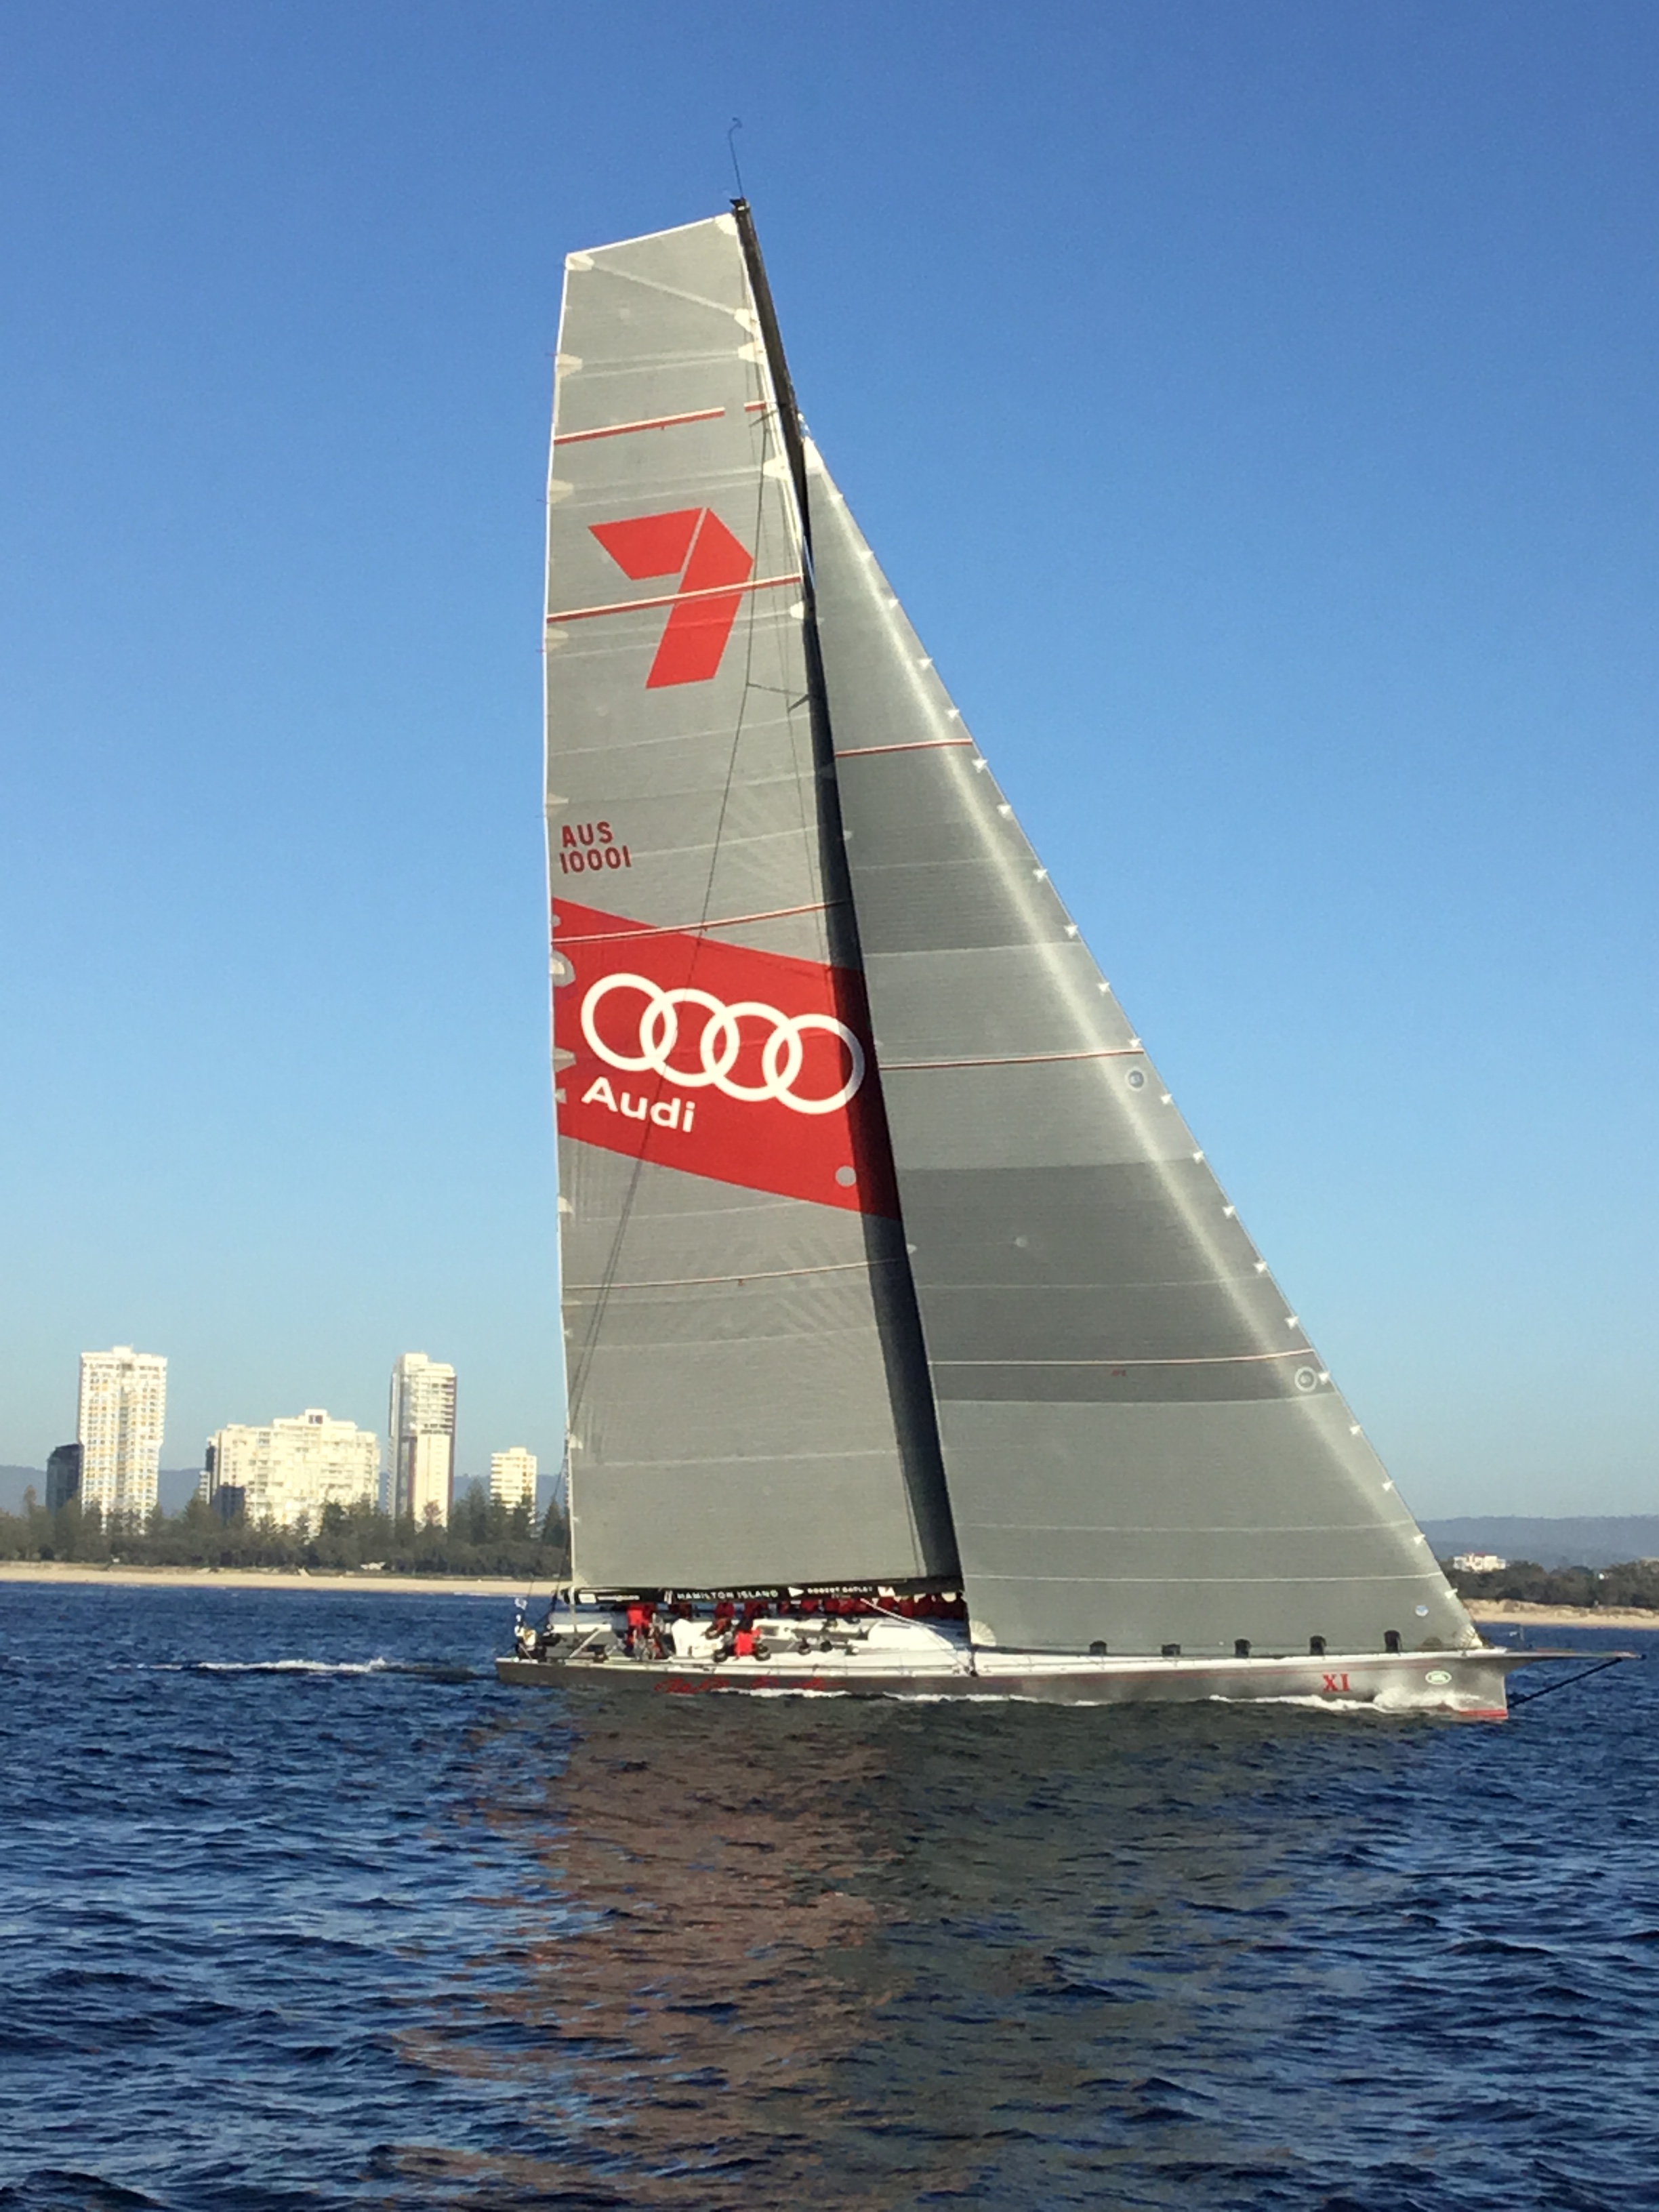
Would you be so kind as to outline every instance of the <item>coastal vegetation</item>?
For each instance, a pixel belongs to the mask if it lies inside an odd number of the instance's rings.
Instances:
[[[0,1559],[72,1562],[172,1568],[264,1568],[335,1572],[374,1570],[390,1575],[550,1577],[562,1572],[568,1553],[567,1524],[556,1504],[538,1524],[527,1507],[510,1509],[489,1498],[480,1485],[462,1489],[447,1526],[398,1522],[377,1507],[328,1505],[315,1530],[222,1516],[197,1498],[175,1516],[156,1511],[141,1521],[112,1520],[74,1504],[52,1513],[27,1492],[21,1513],[0,1512]]]
[[[1659,1609],[1659,1559],[1644,1559],[1597,1570],[1583,1566],[1547,1568],[1527,1560],[1511,1560],[1500,1569],[1473,1573],[1442,1562],[1452,1585],[1465,1600],[1510,1601],[1595,1609]]]
[[[527,1508],[510,1509],[490,1499],[481,1484],[462,1489],[447,1526],[401,1523],[377,1507],[326,1507],[315,1530],[222,1516],[197,1498],[171,1516],[158,1510],[142,1522],[112,1520],[75,1505],[49,1512],[29,1490],[21,1512],[0,1511],[0,1559],[173,1568],[256,1569],[429,1576],[556,1577],[568,1570],[568,1527],[556,1503],[538,1523]],[[1520,1559],[1490,1571],[1471,1572],[1441,1563],[1461,1597],[1607,1610],[1659,1610],[1659,1559],[1644,1559],[1598,1570],[1579,1565],[1550,1568]]]

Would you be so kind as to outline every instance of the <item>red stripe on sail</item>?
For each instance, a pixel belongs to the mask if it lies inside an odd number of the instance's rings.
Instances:
[[[854,758],[935,749],[947,749],[974,745],[976,741],[966,737],[959,738],[928,739],[874,746],[840,749],[835,753],[837,759]]]
[[[830,902],[818,901],[783,908],[714,918],[693,923],[657,926],[632,922],[594,938],[574,939],[567,933],[560,938],[560,945],[566,950],[574,942],[616,942],[642,935],[671,934],[679,931],[693,934],[720,929],[749,926],[758,922],[827,911]]]
[[[724,417],[726,410],[722,407],[577,431],[556,434],[553,441],[555,447]]]
[[[715,586],[714,591],[693,595],[682,592],[664,593],[624,602],[616,602],[579,608],[558,610],[545,617],[548,629],[568,623],[677,605],[690,597],[705,598],[720,595],[726,587]],[[738,595],[799,584],[804,580],[802,572],[792,572],[777,576],[755,579],[738,588]]]

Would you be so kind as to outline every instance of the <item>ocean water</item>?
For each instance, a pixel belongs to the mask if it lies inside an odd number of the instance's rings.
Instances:
[[[276,2212],[313,2207],[659,2207],[833,2212],[919,2206],[1154,2208],[1186,2212],[1577,2212],[1659,2205],[1659,1669],[1626,1666],[1540,1699],[1503,1727],[1267,1708],[1073,1711],[1015,1705],[661,1698],[603,1682],[568,1695],[501,1691],[489,1669],[511,1617],[495,1600],[0,1585],[0,2208]]]

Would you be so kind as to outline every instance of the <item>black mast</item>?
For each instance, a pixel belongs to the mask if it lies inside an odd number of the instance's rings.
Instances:
[[[739,198],[732,203],[761,328],[761,335],[779,404],[781,430],[794,488],[809,573],[807,592],[810,616],[811,603],[811,523],[803,429],[751,210],[746,199]],[[817,641],[815,619],[809,619],[810,659],[817,661]],[[817,679],[815,708],[823,705],[822,679],[815,667],[812,672]]]
[[[845,848],[839,789],[816,601],[805,436],[751,210],[744,198],[732,202],[759,323],[796,500],[803,554],[804,642],[813,754],[817,772],[820,866],[826,894],[826,939],[836,972],[863,974],[861,943]],[[905,1469],[919,1527],[942,1515],[956,1544],[915,1290],[907,1259],[892,1253],[874,1217],[860,1213],[879,1338]],[[851,1023],[867,1018],[860,991],[860,1005],[840,1006],[842,1018]]]
[[[803,429],[752,214],[746,198],[732,202],[761,330],[761,337],[776,399],[782,437],[794,492],[803,551],[804,642],[814,760],[820,784],[819,828],[820,855],[828,898],[827,927],[834,962],[862,972],[862,958],[844,847],[834,747],[817,617],[812,557],[808,480]]]

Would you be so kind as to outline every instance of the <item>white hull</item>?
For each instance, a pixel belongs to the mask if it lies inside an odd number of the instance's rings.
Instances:
[[[1282,1700],[1390,1712],[1440,1712],[1469,1719],[1506,1717],[1505,1674],[1540,1657],[1569,1656],[1480,1647],[1457,1651],[1245,1657],[1149,1657],[1018,1651],[971,1647],[959,1630],[908,1622],[880,1623],[819,1649],[817,1638],[776,1638],[762,1658],[634,1657],[601,1631],[570,1638],[562,1649],[497,1661],[498,1678],[515,1686],[554,1686],[595,1678],[630,1682],[669,1694],[744,1693],[848,1694],[885,1697],[1010,1698],[1074,1705]]]

